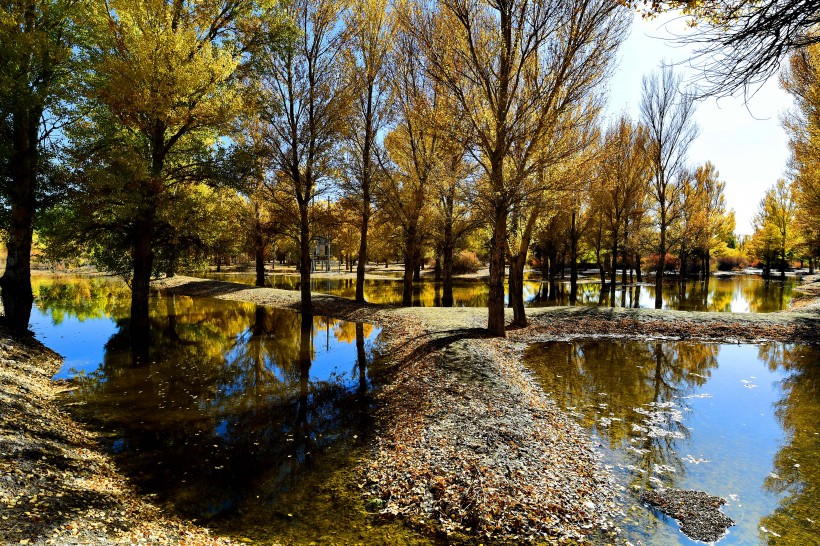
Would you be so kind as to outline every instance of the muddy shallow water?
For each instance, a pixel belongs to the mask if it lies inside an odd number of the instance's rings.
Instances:
[[[728,500],[722,511],[737,522],[719,544],[814,544],[820,534],[820,520],[817,516],[820,495],[820,346],[777,344],[739,345],[709,343],[599,340],[595,341],[557,342],[530,346],[524,359],[544,389],[589,431],[622,488],[624,516],[620,524],[632,544],[693,544],[679,531],[676,523],[645,507],[637,499],[648,488],[666,487],[701,490]]]

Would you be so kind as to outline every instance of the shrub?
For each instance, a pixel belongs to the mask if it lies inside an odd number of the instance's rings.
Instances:
[[[476,273],[482,266],[482,265],[475,252],[466,251],[461,251],[453,256],[453,273],[455,274]]]

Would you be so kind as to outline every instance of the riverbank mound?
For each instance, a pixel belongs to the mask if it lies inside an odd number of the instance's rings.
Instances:
[[[62,364],[62,358],[36,341],[14,337],[0,328],[0,479],[0,544],[62,545],[110,544],[115,545],[230,545],[232,541],[211,536],[207,530],[163,515],[158,508],[140,498],[134,489],[116,469],[112,461],[100,452],[93,436],[59,409],[55,400],[61,385],[50,379]]]

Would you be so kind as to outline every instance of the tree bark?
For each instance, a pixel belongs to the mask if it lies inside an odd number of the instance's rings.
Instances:
[[[496,202],[493,221],[493,235],[490,246],[490,259],[489,270],[490,276],[488,302],[488,330],[491,335],[505,337],[504,288],[505,266],[505,258],[508,210],[505,204]]]
[[[308,201],[299,202],[300,216],[300,235],[299,239],[300,247],[300,263],[299,265],[300,277],[301,312],[305,314],[312,314],[313,310],[311,295],[311,257],[309,216]]]
[[[404,306],[411,306],[413,293],[413,279],[416,267],[415,261],[417,252],[416,247],[416,230],[415,226],[411,226],[408,230],[405,242],[404,265],[402,304]]]
[[[618,254],[617,231],[613,238],[612,254],[611,259],[611,266],[610,277],[611,279],[610,292],[614,295],[616,289],[617,279],[617,260]]]
[[[577,211],[573,209],[571,217],[570,244],[570,293],[569,300],[571,305],[575,304],[577,300],[577,289],[578,271],[577,256],[578,244],[577,221]]]
[[[11,176],[11,186],[9,194],[11,207],[7,242],[7,258],[5,271],[0,281],[5,324],[11,330],[19,333],[27,331],[33,302],[33,295],[31,285],[31,252],[34,219],[36,208],[36,193],[38,153],[38,131],[41,112],[23,109],[13,113]]]
[[[265,276],[264,246],[261,241],[257,240],[256,242],[255,255],[255,263],[256,275],[255,286],[264,288],[266,275]]]
[[[635,256],[635,263],[636,279],[638,283],[642,283],[643,282],[642,278],[641,263],[641,258],[640,254],[636,253]]]
[[[362,225],[361,223],[360,243],[356,271],[356,280],[355,301],[361,303],[365,303],[364,292],[364,286],[367,258],[367,233],[369,228],[370,206],[370,198],[369,177],[364,177],[362,186],[363,194]]]
[[[509,283],[509,298],[510,306],[513,310],[513,325],[522,327],[527,325],[523,294],[523,274],[526,263],[526,259],[531,240],[532,232],[535,225],[538,213],[538,209],[533,209],[530,213],[528,220],[523,232],[517,253],[510,260]]]
[[[660,239],[659,246],[658,267],[656,273],[655,309],[661,309],[663,304],[663,280],[665,267],[666,247],[666,211],[663,207],[661,210]]]

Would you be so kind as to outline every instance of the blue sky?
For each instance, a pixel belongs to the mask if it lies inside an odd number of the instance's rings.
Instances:
[[[746,104],[742,97],[710,98],[698,103],[696,118],[701,134],[689,150],[690,164],[700,164],[708,160],[715,164],[722,180],[726,181],[726,197],[728,206],[736,211],[736,233],[748,235],[752,231],[751,220],[766,189],[785,176],[788,158],[787,137],[780,123],[782,113],[790,107],[792,102],[789,96],[778,87],[777,77],[771,77]],[[631,34],[620,50],[620,60],[610,84],[609,115],[615,117],[626,110],[633,119],[638,119],[643,76],[657,69],[662,61],[681,64],[675,68],[691,77],[696,73],[685,62],[691,55],[692,49],[668,42],[672,34],[683,34],[686,30],[683,22],[679,17],[669,16],[646,22],[636,16]]]

